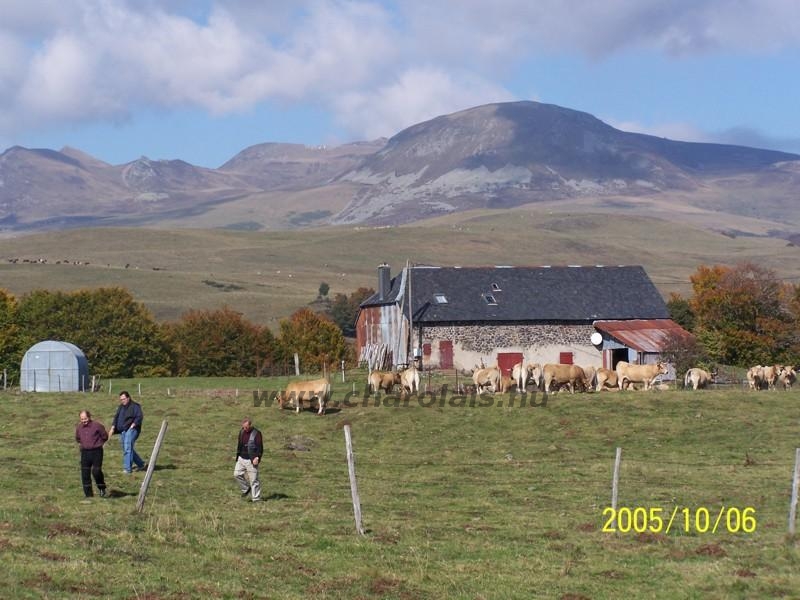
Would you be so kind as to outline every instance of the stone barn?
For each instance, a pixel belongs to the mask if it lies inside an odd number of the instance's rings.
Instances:
[[[477,366],[498,364],[505,373],[517,362],[564,363],[613,368],[620,359],[635,363],[654,362],[669,331],[691,336],[671,320],[664,300],[641,266],[440,267],[436,266],[411,266],[391,278],[389,265],[378,266],[378,291],[361,304],[356,323],[357,349],[361,359],[373,368],[400,367],[415,360],[424,367],[471,370]],[[634,333],[619,333],[626,327]]]
[[[21,363],[20,386],[22,391],[31,392],[65,392],[86,391],[90,386],[87,360],[83,352],[76,346],[68,342],[48,340],[40,342],[32,346],[24,355]]]

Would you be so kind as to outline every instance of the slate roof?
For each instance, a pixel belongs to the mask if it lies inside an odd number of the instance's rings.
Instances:
[[[415,323],[434,323],[490,321],[500,322],[553,321],[583,321],[629,319],[669,319],[666,303],[641,266],[568,266],[536,267],[443,267],[415,266],[410,269],[413,316]],[[361,308],[399,303],[407,313],[408,286],[406,269],[391,280],[391,287],[382,301],[377,293],[362,303]]]

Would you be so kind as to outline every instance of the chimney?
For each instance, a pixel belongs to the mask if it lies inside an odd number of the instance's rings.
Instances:
[[[378,288],[379,300],[384,301],[389,293],[391,286],[390,268],[388,264],[384,263],[378,266]]]

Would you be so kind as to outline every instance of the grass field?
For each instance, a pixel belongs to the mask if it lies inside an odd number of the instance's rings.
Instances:
[[[37,288],[69,290],[102,286],[124,286],[160,320],[176,319],[190,308],[215,309],[226,305],[244,314],[248,319],[276,330],[280,319],[315,300],[321,282],[329,283],[331,297],[338,293],[349,295],[360,286],[377,288],[377,265],[387,261],[396,275],[409,259],[413,263],[452,266],[641,264],[666,299],[671,292],[691,294],[689,278],[701,264],[733,264],[747,260],[775,270],[778,276],[794,283],[800,282],[798,248],[778,239],[762,237],[732,237],[680,223],[638,216],[560,212],[536,209],[508,211],[475,211],[431,220],[423,225],[382,228],[365,227],[263,232],[209,230],[101,229],[67,231],[0,239],[0,286],[18,296]]]
[[[111,394],[0,394],[0,549],[2,598],[410,598],[707,599],[796,597],[800,584],[800,554],[787,526],[800,404],[798,391],[750,393],[740,389],[529,396],[524,407],[505,396],[472,399],[455,397],[411,399],[407,406],[376,406],[363,400],[363,373],[352,373],[334,385],[334,399],[341,403],[323,417],[254,404],[253,392],[279,388],[285,380],[245,379],[212,380],[188,379],[113,381]],[[123,476],[118,438],[107,445],[104,468],[112,497],[83,499],[74,432],[79,409],[88,408],[107,426],[125,387],[145,408],[145,428],[136,448],[147,458],[163,419],[170,424],[142,514],[134,510],[142,475]],[[265,437],[265,457],[261,471],[265,502],[256,505],[242,500],[232,477],[236,436],[243,416],[250,415]],[[630,531],[604,532],[616,447],[622,448],[618,506],[648,511]],[[342,425],[351,424],[366,536],[355,533]],[[664,509],[659,526],[651,509]],[[670,533],[663,530],[677,508]],[[619,529],[628,529],[620,514]]]

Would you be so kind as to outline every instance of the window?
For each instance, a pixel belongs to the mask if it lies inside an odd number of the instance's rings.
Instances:
[[[449,302],[444,294],[434,294],[434,300],[439,304],[446,304]]]
[[[492,294],[484,294],[483,297],[487,304],[490,305],[497,305],[497,302],[495,298]]]
[[[502,291],[498,283],[492,283],[492,291],[496,292],[498,291]]]

